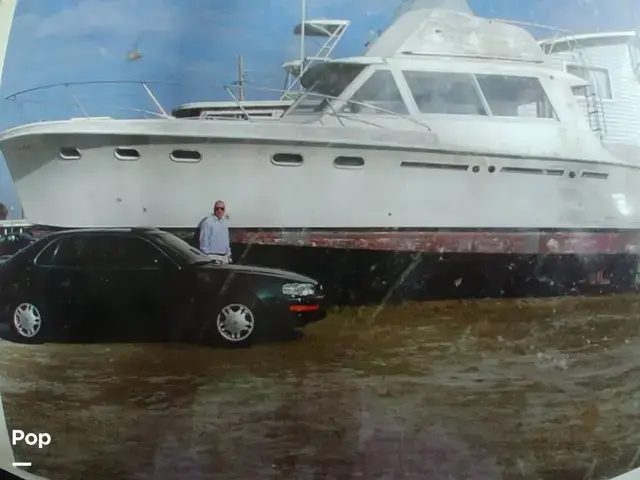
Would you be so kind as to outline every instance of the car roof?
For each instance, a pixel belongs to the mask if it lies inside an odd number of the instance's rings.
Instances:
[[[143,235],[149,233],[157,233],[162,231],[160,229],[153,227],[130,227],[126,228],[120,227],[107,227],[103,228],[85,228],[61,230],[52,232],[48,235],[49,237],[53,236],[57,237],[78,234],[90,234],[113,233],[124,233],[139,234]]]

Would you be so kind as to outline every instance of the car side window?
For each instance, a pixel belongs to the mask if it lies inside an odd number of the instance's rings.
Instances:
[[[54,241],[44,249],[42,253],[36,258],[36,265],[43,266],[67,268],[99,267],[109,264],[108,252],[104,247],[104,242],[99,236],[66,236]]]
[[[44,249],[36,259],[36,264],[40,266],[72,268],[142,269],[157,268],[170,261],[156,246],[143,239],[131,236],[111,235],[84,235],[86,236],[65,237],[55,240]]]
[[[155,246],[144,239],[130,236],[117,237],[117,242],[113,245],[117,250],[112,261],[112,265],[116,268],[139,269],[158,268],[169,261],[165,255]]]
[[[77,237],[67,237],[62,239],[53,257],[53,265],[58,267],[77,268],[98,266],[101,262],[103,256],[100,247],[98,238],[87,236],[79,236]]]
[[[53,258],[58,248],[60,243],[60,239],[55,239],[47,245],[45,247],[40,253],[36,255],[35,261],[35,265],[47,267],[53,266]]]

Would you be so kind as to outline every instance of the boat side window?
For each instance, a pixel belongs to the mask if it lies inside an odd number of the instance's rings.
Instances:
[[[590,90],[585,91],[585,87],[576,87],[573,89],[574,95],[582,96],[591,92],[595,93],[599,98],[613,100],[611,80],[609,72],[607,69],[599,67],[587,67],[578,65],[568,64],[565,68],[567,72],[581,78],[586,81]]]
[[[538,78],[528,77],[487,74],[476,74],[477,81],[491,111],[492,115],[497,116],[554,119],[558,120],[557,116]]]
[[[419,110],[424,114],[473,115],[488,115],[485,108],[472,75],[460,73],[413,71],[402,71]]]
[[[355,93],[341,110],[346,113],[363,114],[382,114],[392,112],[398,114],[405,115],[409,113],[392,73],[388,70],[376,70]]]

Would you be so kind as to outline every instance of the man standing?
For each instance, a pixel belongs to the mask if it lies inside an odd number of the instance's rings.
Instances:
[[[213,214],[205,218],[199,226],[200,228],[199,238],[200,250],[214,260],[217,260],[223,263],[231,263],[231,256],[230,239],[228,227],[224,220],[225,214],[225,203],[219,200],[215,202]]]

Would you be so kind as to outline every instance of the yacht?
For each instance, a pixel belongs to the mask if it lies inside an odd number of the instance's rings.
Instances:
[[[612,236],[601,241],[583,234],[606,235],[640,228],[638,168],[611,155],[592,131],[571,90],[586,84],[583,79],[555,67],[526,28],[475,16],[465,1],[405,1],[393,21],[362,56],[327,60],[313,65],[300,79],[305,90],[279,119],[222,119],[212,122],[170,116],[152,119],[79,118],[22,125],[0,133],[0,148],[8,164],[26,214],[32,223],[54,227],[90,227],[152,225],[168,229],[193,229],[218,197],[229,206],[229,221],[238,242],[382,250],[536,253],[586,250],[611,252]],[[552,232],[553,238],[542,237],[540,232]]]

